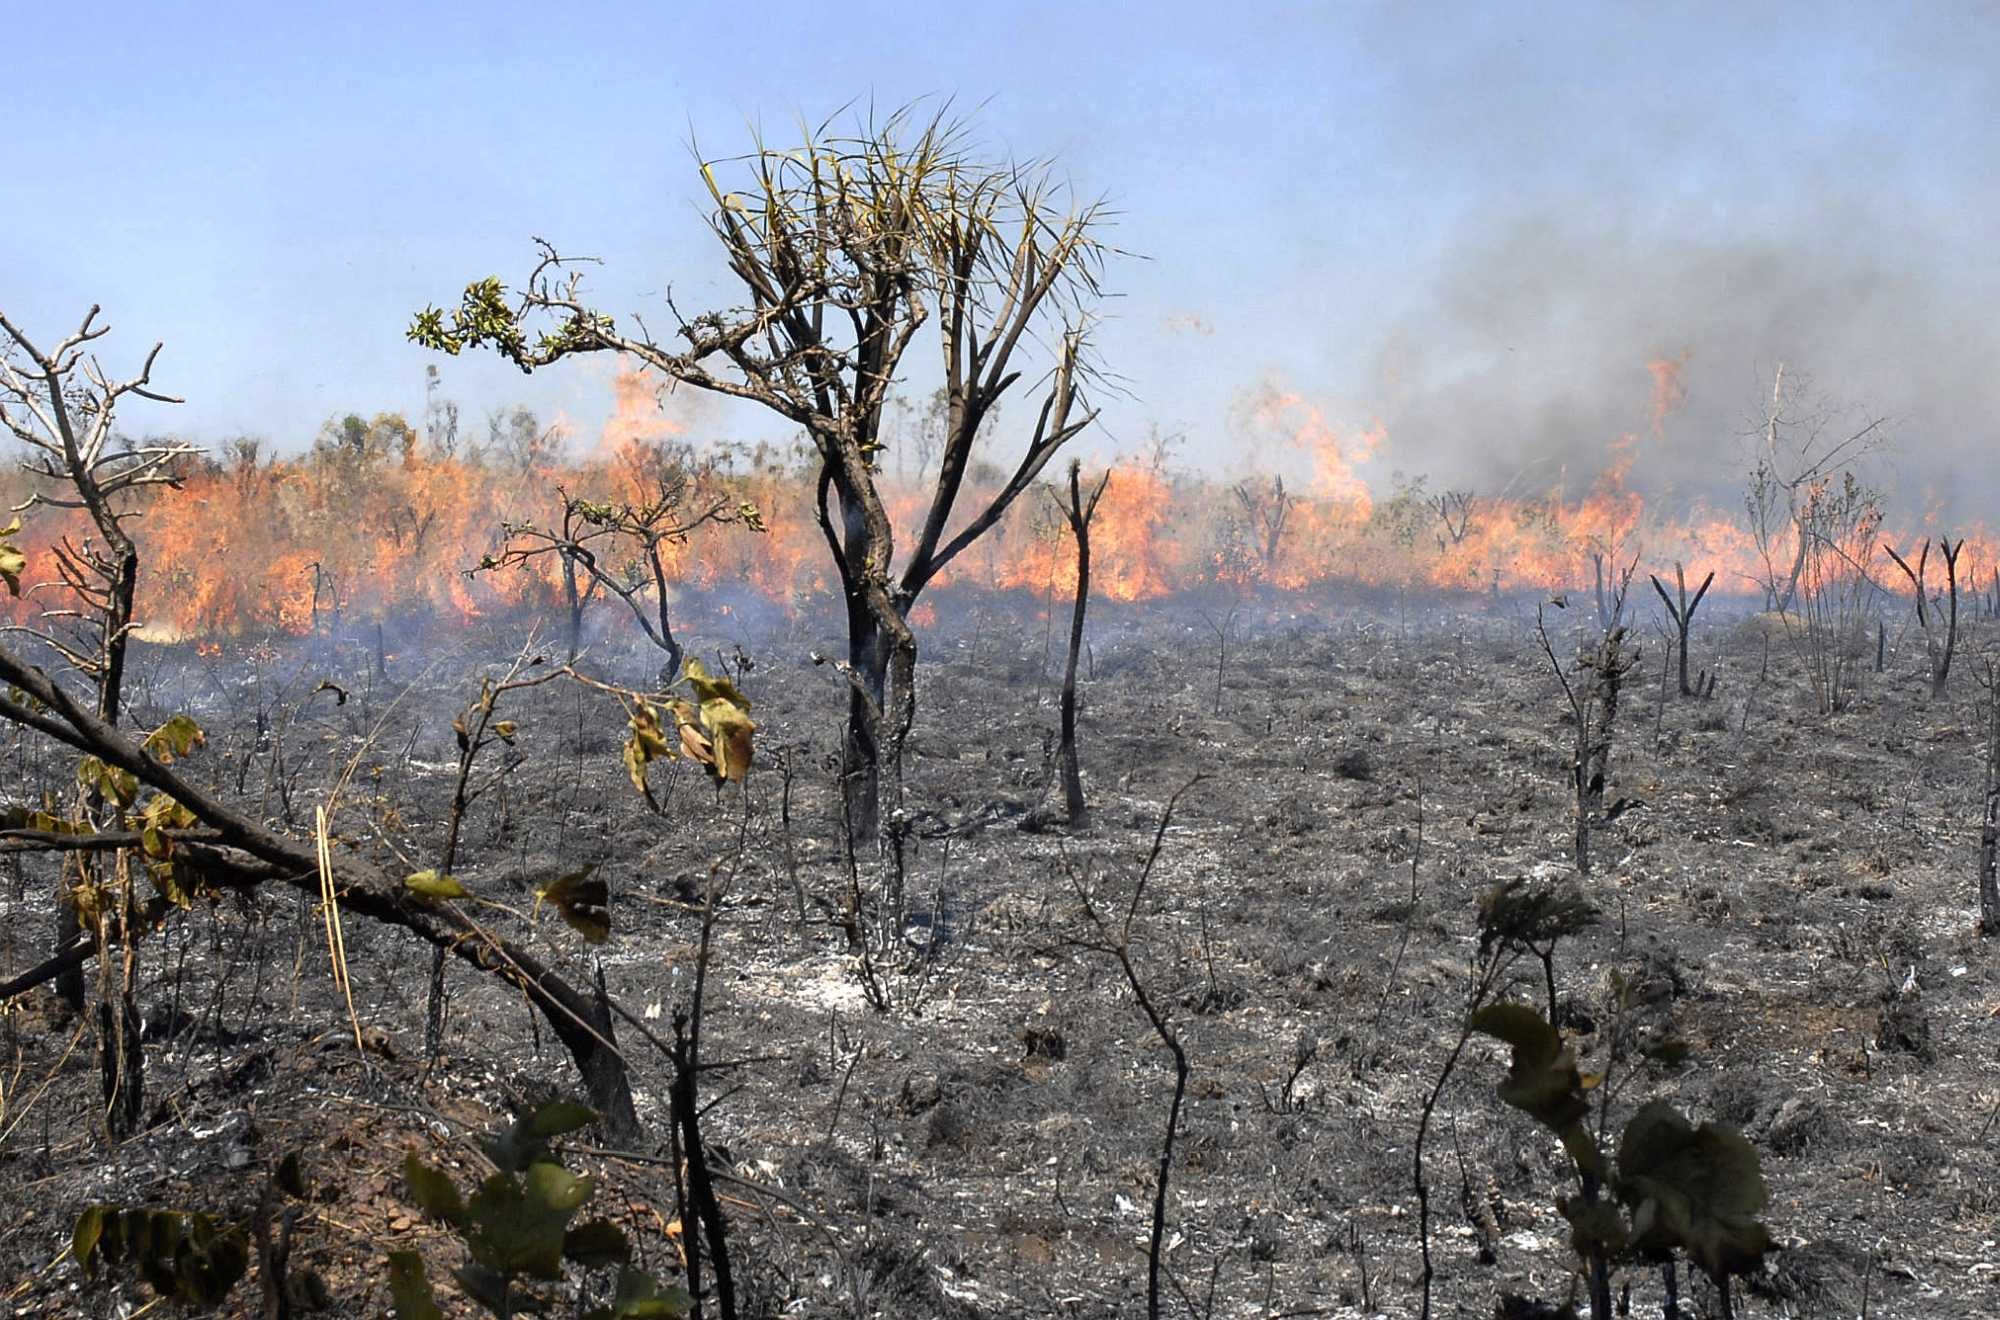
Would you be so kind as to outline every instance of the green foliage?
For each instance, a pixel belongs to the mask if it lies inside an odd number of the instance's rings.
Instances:
[[[1593,1091],[1601,1092],[1602,1078],[1580,1071],[1573,1049],[1539,1012],[1520,1004],[1502,1002],[1483,1006],[1471,1017],[1471,1027],[1512,1046],[1510,1071],[1497,1088],[1500,1098],[1557,1134],[1578,1169],[1583,1190],[1559,1200],[1559,1208],[1571,1226],[1571,1244],[1582,1258],[1608,1264],[1622,1260],[1664,1261],[1680,1251],[1722,1286],[1730,1276],[1756,1271],[1775,1243],[1757,1217],[1769,1202],[1756,1150],[1738,1131],[1712,1122],[1695,1127],[1663,1100],[1649,1101],[1626,1123],[1613,1161],[1587,1126]]]
[[[690,1304],[687,1296],[627,1267],[631,1249],[622,1231],[605,1219],[571,1222],[596,1191],[592,1178],[565,1169],[549,1146],[553,1140],[597,1121],[599,1115],[584,1106],[559,1099],[519,1118],[484,1146],[497,1168],[466,1199],[447,1175],[410,1154],[403,1169],[412,1199],[426,1215],[450,1226],[465,1244],[468,1260],[452,1274],[464,1294],[497,1316],[547,1309],[548,1299],[534,1285],[562,1281],[566,1265],[583,1269],[621,1269],[613,1304],[590,1314],[610,1320],[684,1316]],[[390,1255],[390,1286],[398,1320],[430,1320],[441,1315],[421,1260],[411,1252]]]
[[[427,307],[415,315],[405,337],[421,346],[456,356],[466,348],[489,347],[528,373],[572,353],[589,351],[600,346],[599,334],[613,330],[611,319],[595,313],[575,313],[530,343],[520,313],[509,304],[505,286],[496,278],[490,277],[467,285],[459,306],[448,315],[437,307]]]
[[[95,1278],[99,1264],[131,1266],[153,1291],[162,1297],[195,1306],[212,1306],[221,1302],[247,1269],[250,1254],[247,1236],[242,1226],[221,1227],[206,1213],[100,1204],[87,1208],[75,1223],[72,1251],[84,1271]]]

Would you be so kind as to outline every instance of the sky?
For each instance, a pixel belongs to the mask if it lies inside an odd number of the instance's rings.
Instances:
[[[104,4],[16,9],[0,96],[10,159],[0,174],[0,310],[50,341],[98,302],[115,330],[102,355],[113,372],[165,341],[155,380],[187,401],[125,422],[214,444],[244,433],[296,450],[333,414],[421,410],[427,363],[469,420],[520,403],[589,432],[612,403],[606,366],[575,361],[529,378],[488,356],[441,359],[405,342],[410,313],[488,275],[519,279],[538,236],[604,260],[590,288],[609,312],[729,305],[735,294],[704,226],[694,159],[786,137],[848,105],[953,97],[995,156],[1052,157],[1082,197],[1102,197],[1117,214],[1096,346],[1121,385],[1086,444],[1093,457],[1140,451],[1154,430],[1184,436],[1183,461],[1226,469],[1274,442],[1255,402],[1296,393],[1340,433],[1385,435],[1361,474],[1381,492],[1399,471],[1484,490],[1589,473],[1623,434],[1642,434],[1634,480],[1693,493],[1740,487],[1745,431],[1779,362],[1811,379],[1836,415],[1891,419],[1881,478],[1905,497],[1963,503],[1989,483],[2000,394],[2000,270],[1992,235],[2000,184],[2000,11],[1981,4],[1004,4],[518,4]],[[771,419],[678,396],[668,403],[705,437],[784,438]],[[1685,358],[1680,409],[1652,429],[1649,361]]]

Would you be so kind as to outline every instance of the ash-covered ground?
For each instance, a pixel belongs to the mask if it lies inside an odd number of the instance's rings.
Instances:
[[[1133,964],[1192,1064],[1167,1201],[1167,1314],[1414,1316],[1420,1271],[1411,1151],[1422,1106],[1461,1029],[1481,891],[1502,880],[1570,873],[1569,711],[1533,632],[1533,604],[1408,602],[1306,610],[1290,600],[1094,608],[1083,680],[1082,757],[1096,816],[1088,832],[1064,827],[1052,756],[1063,630],[1015,603],[955,599],[926,633],[905,800],[905,939],[873,951],[877,1008],[842,923],[850,881],[835,792],[842,681],[807,655],[840,647],[825,619],[740,637],[714,628],[694,642],[756,702],[757,760],[746,787],[715,790],[687,763],[659,771],[665,814],[648,812],[619,761],[625,717],[605,695],[562,681],[508,699],[516,767],[475,805],[457,872],[490,920],[586,984],[600,964],[611,995],[662,1035],[690,988],[704,894],[722,894],[706,1008],[704,1095],[744,1314],[906,1317],[1143,1315],[1152,1198],[1174,1071],[1085,907],[1121,915],[1172,796],[1181,793],[1132,927]],[[1973,668],[1993,624],[1970,624],[1949,695],[1929,696],[1920,638],[1906,636],[1839,715],[1818,716],[1785,631],[1718,604],[1697,622],[1695,664],[1721,667],[1713,700],[1684,700],[1662,681],[1663,637],[1642,625],[1606,795],[1640,800],[1601,835],[1585,892],[1603,919],[1555,957],[1565,1015],[1587,1059],[1610,1031],[1614,973],[1632,986],[1624,1022],[1689,1043],[1686,1061],[1630,1076],[1613,1114],[1654,1096],[1745,1130],[1761,1154],[1779,1251],[1738,1315],[1951,1317],[1998,1313],[2000,969],[1975,927],[1984,716]],[[42,989],[10,1006],[0,1031],[0,1298],[11,1315],[133,1315],[148,1293],[114,1270],[88,1281],[66,1252],[77,1213],[103,1200],[249,1215],[278,1161],[298,1150],[311,1191],[293,1232],[292,1270],[322,1279],[332,1315],[387,1314],[386,1251],[416,1249],[443,1280],[463,1248],[408,1200],[400,1167],[411,1150],[472,1180],[475,1141],[518,1106],[578,1088],[568,1056],[501,982],[454,963],[442,1060],[424,1067],[427,947],[355,918],[344,929],[362,1045],[333,986],[322,915],[287,891],[180,917],[141,945],[149,1125],[115,1147],[100,1136],[93,1034]],[[381,670],[371,641],[148,649],[138,660],[132,724],[190,711],[209,734],[190,771],[297,833],[332,798],[339,844],[413,870],[435,865],[457,761],[451,719],[522,642],[499,629],[386,646]],[[1477,1040],[1443,1091],[1428,1141],[1438,1315],[1489,1317],[1506,1294],[1559,1303],[1571,1295],[1572,1252],[1554,1199],[1572,1188],[1559,1145],[1495,1096],[1505,1050]],[[628,1159],[585,1137],[569,1155],[656,1273],[677,1270],[662,1054],[621,1022],[647,1142]],[[0,973],[33,966],[49,947],[53,867],[12,858],[0,920]],[[533,898],[534,887],[588,862],[611,884],[612,939],[595,950]],[[10,733],[10,777],[28,798],[71,782],[72,758]],[[613,628],[581,665],[616,682],[649,683],[660,661]],[[1633,1314],[1659,1314],[1658,1278],[1629,1272]],[[874,903],[894,867],[864,856],[858,882]],[[1539,1005],[1542,970],[1526,962],[1515,995]],[[254,1270],[224,1310],[257,1314]],[[1699,1316],[1714,1300],[1698,1280],[1683,1298]],[[575,1310],[609,1290],[590,1275]],[[443,1284],[447,1314],[476,1313]]]

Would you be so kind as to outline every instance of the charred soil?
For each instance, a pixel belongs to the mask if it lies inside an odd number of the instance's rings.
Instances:
[[[1416,1314],[1418,1254],[1410,1153],[1420,1107],[1463,1021],[1479,894],[1499,880],[1569,873],[1568,711],[1522,609],[1500,603],[1320,609],[1267,598],[1238,610],[1219,673],[1214,609],[1093,606],[1080,727],[1093,828],[1067,832],[1054,751],[1060,636],[1016,603],[958,598],[924,634],[918,716],[889,847],[849,868],[839,816],[840,679],[805,658],[838,645],[824,619],[752,639],[712,629],[693,644],[755,701],[758,759],[745,786],[716,789],[687,763],[658,772],[665,814],[648,812],[619,763],[624,715],[600,694],[561,682],[517,694],[516,767],[475,805],[456,870],[485,913],[586,986],[600,963],[612,997],[661,1033],[689,992],[704,896],[721,895],[706,1007],[705,1133],[718,1170],[744,1313],[902,1317],[1143,1314],[1150,1205],[1174,1071],[1115,964],[1093,952],[1083,896],[1122,910],[1171,797],[1185,786],[1133,927],[1133,961],[1193,1065],[1166,1209],[1169,1310],[1228,1316]],[[1913,642],[1834,716],[1819,717],[1784,634],[1711,605],[1694,642],[1721,677],[1711,700],[1683,698],[1662,675],[1663,636],[1646,633],[1621,713],[1607,800],[1626,799],[1581,884],[1603,918],[1556,957],[1564,1020],[1584,1050],[1612,1018],[1615,973],[1638,1025],[1692,1047],[1632,1089],[1743,1129],[1760,1151],[1781,1247],[1739,1314],[1953,1316],[2000,1313],[2000,1169],[1990,1143],[2000,1109],[2000,971],[1975,926],[1984,715],[1969,675],[1934,700]],[[441,1058],[424,1058],[428,950],[391,929],[345,927],[357,1021],[333,989],[322,915],[276,889],[176,919],[140,946],[148,1075],[144,1129],[114,1146],[102,1139],[93,1033],[43,989],[14,1003],[0,1025],[0,1274],[10,1315],[129,1315],[148,1294],[113,1270],[87,1279],[66,1253],[77,1214],[96,1202],[185,1207],[246,1219],[283,1155],[298,1150],[309,1186],[292,1234],[294,1289],[338,1316],[388,1313],[386,1251],[416,1249],[443,1279],[461,1247],[411,1203],[400,1169],[409,1151],[470,1178],[477,1135],[578,1082],[566,1054],[498,980],[451,967]],[[336,843],[412,870],[433,866],[456,767],[451,718],[519,642],[496,633],[390,654],[326,643],[147,649],[137,663],[134,724],[186,710],[209,732],[191,772],[300,834],[337,790]],[[1494,1095],[1503,1053],[1476,1043],[1443,1095],[1429,1145],[1438,1315],[1490,1317],[1506,1295],[1560,1303],[1573,1288],[1561,1148]],[[601,1180],[598,1203],[663,1278],[678,1271],[663,1055],[620,1022],[646,1144],[620,1153],[586,1137],[565,1158]],[[49,864],[10,857],[0,918],[0,969],[12,975],[46,956],[55,882]],[[534,889],[587,863],[609,883],[612,938],[594,948],[535,901]],[[5,754],[23,799],[68,781],[71,759],[19,733]],[[606,644],[582,664],[641,685],[658,658]],[[845,904],[858,879],[872,923],[864,969]],[[1634,1314],[1658,1314],[1658,1278],[1631,1272]],[[257,1313],[255,1267],[227,1309]],[[893,887],[905,919],[878,919]],[[1517,991],[1540,1003],[1540,968]]]

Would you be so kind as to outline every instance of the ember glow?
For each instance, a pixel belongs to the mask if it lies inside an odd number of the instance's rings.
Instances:
[[[468,574],[503,545],[503,524],[553,518],[557,488],[593,500],[634,500],[662,463],[698,468],[697,494],[756,504],[766,531],[708,527],[671,552],[669,574],[695,604],[726,614],[753,599],[788,614],[839,591],[814,510],[814,480],[799,454],[768,447],[714,454],[660,411],[654,381],[634,371],[613,378],[615,410],[593,443],[556,446],[524,467],[431,452],[401,417],[382,414],[340,444],[273,461],[237,454],[189,469],[180,488],[156,491],[131,525],[144,563],[139,614],[143,636],[158,641],[303,634],[330,621],[498,621],[561,604],[558,564]],[[1541,491],[1496,495],[1380,475],[1395,459],[1395,440],[1376,425],[1341,429],[1308,397],[1267,382],[1247,392],[1237,418],[1249,470],[1226,476],[1184,472],[1158,457],[1118,459],[1093,529],[1093,592],[1113,602],[1156,602],[1186,591],[1267,591],[1330,599],[1349,589],[1495,593],[1582,591],[1636,563],[1635,587],[1683,562],[1692,578],[1714,569],[1718,593],[1756,597],[1758,581],[1788,568],[1797,545],[1788,531],[1762,554],[1741,510],[1645,498],[1632,479],[1649,446],[1661,444],[1682,397],[1682,358],[1652,361],[1646,430],[1607,438],[1601,469],[1578,483],[1561,474]],[[1039,605],[1073,590],[1075,550],[1051,498],[1023,499],[991,534],[975,542],[937,581],[937,586],[1015,593]],[[1983,528],[1941,527],[1921,512],[1900,521],[1892,508],[1885,540],[1908,558],[1927,535],[1967,536],[1960,581],[1969,592],[1994,588],[2000,546]],[[21,539],[34,564],[58,538],[83,536],[77,511],[37,507]],[[884,479],[899,527],[919,522],[928,490]],[[15,622],[72,605],[47,585],[9,605]],[[1909,590],[1894,571],[1876,574],[1885,589]],[[961,507],[979,508],[986,492],[972,489]]]

